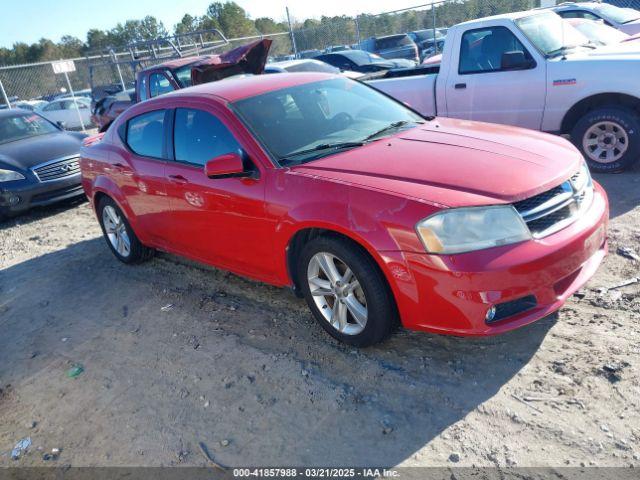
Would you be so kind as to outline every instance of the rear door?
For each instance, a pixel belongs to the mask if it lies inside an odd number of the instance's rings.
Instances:
[[[136,218],[136,221],[146,236],[150,237],[156,245],[163,246],[170,235],[172,229],[166,183],[165,166],[167,159],[166,146],[167,110],[160,109],[149,111],[131,118],[119,129],[118,134],[125,145],[125,149],[118,149],[112,156],[112,171],[110,176],[116,180]]]
[[[265,175],[247,155],[245,150],[227,124],[223,122],[226,113],[215,109],[209,103],[185,102],[175,104],[173,146],[174,160],[167,164],[166,171],[173,226],[171,244],[183,254],[248,275],[263,278],[272,271],[271,246],[273,223],[266,220],[264,203],[265,185]],[[255,170],[253,178],[208,178],[204,173],[204,164],[219,155],[236,152],[243,156],[246,168]]]
[[[546,64],[544,58],[535,50],[526,48],[524,38],[520,32],[515,33],[505,26],[491,26],[462,32],[457,42],[459,46],[457,51],[452,52],[449,74],[445,84],[447,113],[451,117],[512,125],[534,129],[540,129],[544,110],[546,93]],[[505,52],[522,51],[526,58],[533,61],[530,68],[519,70],[502,70],[501,59]]]

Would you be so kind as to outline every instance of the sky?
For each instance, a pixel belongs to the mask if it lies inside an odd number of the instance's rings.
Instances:
[[[138,19],[150,14],[162,21],[169,30],[187,13],[196,16],[202,15],[213,0],[110,0],[106,1],[78,0],[3,0],[0,4],[0,47],[10,47],[16,42],[33,43],[44,37],[58,42],[63,35],[71,35],[86,41],[86,33],[90,28],[109,29],[129,19]],[[378,13],[428,3],[429,0],[325,0],[318,2],[310,0],[236,0],[248,13],[253,18],[270,17],[278,21],[286,18],[285,7],[288,6],[292,17],[296,19],[317,18],[321,16],[350,15],[361,13]]]

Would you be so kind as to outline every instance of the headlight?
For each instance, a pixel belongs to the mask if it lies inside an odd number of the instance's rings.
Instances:
[[[455,254],[515,243],[531,239],[531,233],[522,218],[511,205],[500,206],[457,208],[442,211],[416,224],[416,230],[426,249],[429,253],[444,254]]]
[[[5,182],[25,179],[25,176],[18,172],[12,170],[0,169],[0,182]]]
[[[592,186],[592,181],[589,169],[586,163],[587,162],[583,162],[578,172],[572,176],[570,180],[575,191],[580,192],[586,187]]]

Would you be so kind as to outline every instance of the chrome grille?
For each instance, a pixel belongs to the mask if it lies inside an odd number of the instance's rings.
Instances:
[[[534,238],[540,238],[558,231],[572,223],[584,209],[589,206],[593,197],[593,186],[587,168],[583,167],[569,179],[556,187],[530,198],[512,204],[528,226]]]
[[[72,176],[80,173],[79,158],[78,156],[73,156],[52,160],[36,166],[31,169],[38,179],[42,182],[50,181]]]

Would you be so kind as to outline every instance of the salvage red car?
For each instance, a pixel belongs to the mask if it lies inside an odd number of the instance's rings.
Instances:
[[[101,139],[81,150],[82,184],[94,207],[110,249],[119,260],[130,264],[148,259],[157,248],[279,286],[290,286],[305,298],[318,323],[336,339],[363,347],[383,340],[399,322],[405,328],[457,335],[495,335],[530,323],[560,308],[565,300],[592,276],[606,253],[607,198],[602,188],[592,180],[581,155],[566,139],[511,127],[451,119],[424,118],[400,103],[363,84],[332,75],[299,73],[248,77],[191,87],[138,104],[123,113]]]

